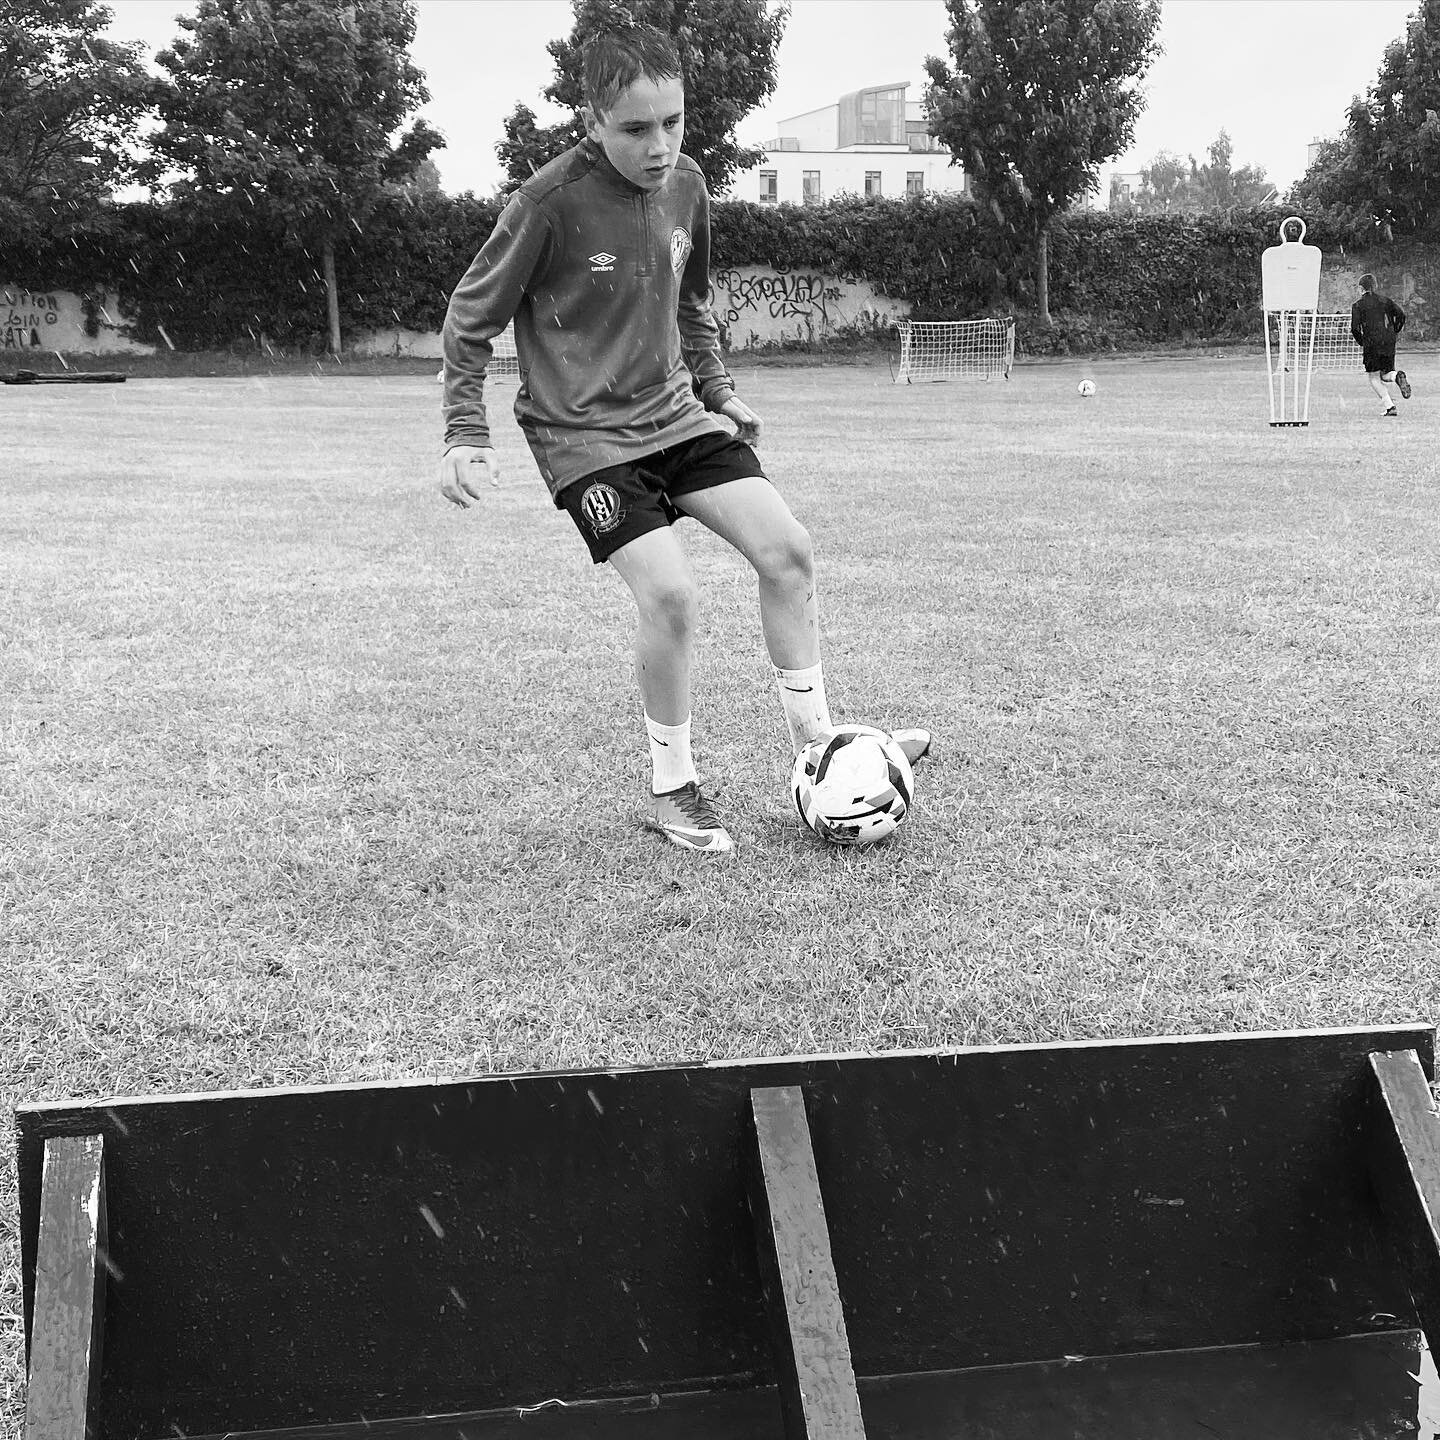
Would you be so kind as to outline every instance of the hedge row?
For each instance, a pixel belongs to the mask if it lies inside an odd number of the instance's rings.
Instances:
[[[110,207],[80,236],[32,249],[0,240],[0,280],[84,294],[97,321],[100,289],[115,290],[138,338],[159,344],[161,328],[179,350],[273,346],[305,350],[323,348],[327,322],[319,257],[259,214],[239,224],[200,204],[148,203]],[[1224,217],[1124,217],[1080,211],[1055,226],[1050,243],[1050,305],[1058,324],[1047,334],[1021,323],[1030,349],[1110,347],[1177,339],[1260,335],[1259,254],[1275,241],[1283,210],[1264,207]],[[932,195],[899,199],[840,198],[815,208],[718,201],[713,208],[714,266],[760,265],[866,279],[883,295],[910,303],[915,318],[952,318],[1006,312],[1028,316],[1034,305],[1033,260],[982,206],[961,195]],[[494,200],[431,195],[392,198],[336,249],[342,325],[349,334],[396,325],[423,332],[438,330],[450,291],[493,226],[499,208]],[[1306,241],[1334,254],[1364,238],[1322,216],[1310,218]]]
[[[57,247],[32,249],[0,242],[0,278],[33,288],[65,290],[82,295],[94,323],[101,291],[113,290],[138,339],[160,345],[163,333],[180,350],[255,348],[263,342],[285,349],[320,350],[326,344],[327,321],[321,257],[258,215],[241,223],[200,206],[146,203],[117,206],[105,212],[94,226]],[[440,329],[450,291],[494,226],[499,207],[494,201],[433,195],[387,199],[364,228],[337,245],[336,268],[343,331],[352,333],[398,325],[425,332]]]

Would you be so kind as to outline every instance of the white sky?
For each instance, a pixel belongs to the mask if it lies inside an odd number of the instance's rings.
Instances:
[[[1375,81],[1386,46],[1401,35],[1419,0],[1164,0],[1160,39],[1165,51],[1144,80],[1148,104],[1137,125],[1134,147],[1113,168],[1138,171],[1162,149],[1202,158],[1222,126],[1233,140],[1235,166],[1259,165],[1282,191],[1305,171],[1309,141],[1339,133],[1349,101]],[[572,13],[568,0],[417,0],[418,30],[411,57],[426,74],[432,100],[421,113],[447,137],[448,147],[433,154],[445,191],[490,194],[502,177],[494,151],[506,115],[523,100],[547,123],[560,117],[539,98],[554,69],[545,42],[569,33]],[[823,106],[861,86],[909,80],[911,101],[922,98],[926,55],[946,55],[947,12],[941,0],[795,0],[779,54],[778,83],[770,105],[751,114],[738,131],[743,143],[761,143],[774,137],[781,119]],[[115,13],[112,38],[144,41],[151,56],[176,35],[175,15],[194,12],[193,0],[106,0]]]

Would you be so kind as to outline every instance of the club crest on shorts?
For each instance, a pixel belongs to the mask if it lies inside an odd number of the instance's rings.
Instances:
[[[673,273],[679,274],[692,248],[690,233],[682,227],[676,227],[672,232],[670,243],[670,255]]]
[[[588,485],[580,500],[580,510],[591,529],[597,536],[605,534],[617,527],[624,514],[617,491],[611,486],[601,481]]]

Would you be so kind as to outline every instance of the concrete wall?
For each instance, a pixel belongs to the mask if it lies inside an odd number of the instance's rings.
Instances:
[[[68,354],[153,353],[156,347],[129,340],[119,332],[124,319],[113,294],[106,293],[101,302],[101,318],[97,335],[86,334],[85,315],[80,296],[59,290],[32,290],[21,284],[0,282],[0,362],[21,361],[26,357],[49,352]]]
[[[816,271],[798,270],[781,273],[765,267],[743,266],[716,272],[712,279],[711,305],[731,349],[744,350],[788,339],[813,340],[856,329],[869,330],[891,326],[909,314],[908,302],[880,296],[868,282],[841,280]]]
[[[890,324],[908,314],[908,304],[878,296],[867,282],[842,280],[813,271],[780,272],[749,266],[716,272],[712,279],[711,303],[731,348],[742,349],[789,339],[815,339],[859,327],[868,329]],[[107,294],[98,335],[87,336],[80,297],[63,291],[32,291],[21,285],[0,285],[0,365],[46,352],[69,354],[154,353],[157,347],[127,339],[118,330],[123,320],[114,297]],[[363,355],[392,355],[439,359],[441,352],[440,334],[393,327],[349,337],[354,352]]]
[[[1359,275],[1368,271],[1375,274],[1379,290],[1395,299],[1406,312],[1407,321],[1399,343],[1401,351],[1409,343],[1432,340],[1440,331],[1440,263],[1431,247],[1410,246],[1393,257],[1359,253],[1324,258],[1321,273],[1319,307],[1322,311],[1346,312],[1360,293],[1358,286]]]
[[[889,326],[909,314],[909,303],[880,296],[867,282],[843,280],[814,271],[778,272],[764,267],[744,266],[713,273],[710,303],[731,349],[742,350],[785,340],[822,338],[851,330]],[[393,327],[356,337],[352,346],[358,354],[440,358],[440,335]]]

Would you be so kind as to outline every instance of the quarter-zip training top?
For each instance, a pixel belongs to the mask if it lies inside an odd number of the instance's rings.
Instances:
[[[553,498],[575,479],[706,434],[731,432],[714,414],[735,392],[720,353],[718,329],[709,305],[709,197],[699,166],[683,154],[662,188],[647,193],[621,176],[597,145],[587,139],[543,167],[511,197],[490,236],[451,296],[444,325],[446,448],[491,444],[484,395],[485,369],[493,355],[491,342],[512,318],[521,374],[514,411]]]

